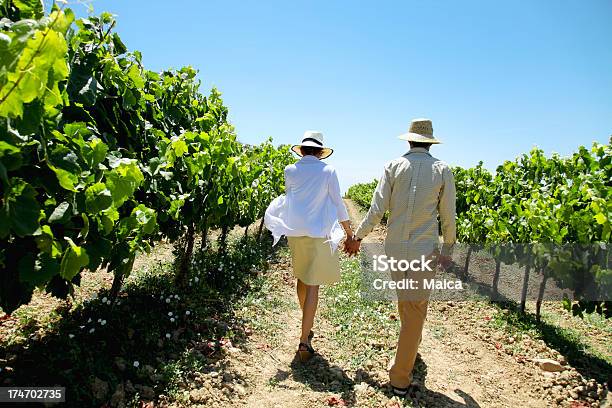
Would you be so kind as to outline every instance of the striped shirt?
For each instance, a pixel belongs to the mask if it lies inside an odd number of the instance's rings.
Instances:
[[[385,166],[383,175],[379,181],[368,213],[357,229],[356,236],[362,239],[380,222],[386,211],[390,212],[387,224],[387,234],[384,246],[399,244],[405,245],[428,246],[439,241],[438,215],[439,215],[444,244],[454,244],[456,239],[456,211],[455,206],[456,194],[453,174],[447,164],[435,158],[425,148],[412,148],[408,153],[392,161]]]

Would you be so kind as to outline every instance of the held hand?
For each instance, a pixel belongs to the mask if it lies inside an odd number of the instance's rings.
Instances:
[[[343,244],[343,252],[347,254],[348,255],[350,255],[349,246],[350,240],[351,242],[351,237],[349,236],[347,236],[344,241]]]
[[[355,256],[359,253],[361,241],[354,238],[354,237],[350,236],[345,240],[344,251],[350,256]]]

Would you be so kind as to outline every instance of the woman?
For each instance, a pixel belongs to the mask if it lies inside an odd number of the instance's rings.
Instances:
[[[273,233],[275,245],[283,234],[287,237],[292,256],[293,272],[297,279],[297,294],[302,313],[302,325],[298,353],[303,362],[309,360],[314,353],[311,343],[313,335],[312,329],[317,308],[320,285],[334,283],[340,279],[340,268],[337,248],[345,233],[348,238],[353,236],[348,214],[341,195],[337,174],[333,167],[321,161],[334,153],[331,148],[324,146],[322,132],[306,131],[301,144],[292,146],[292,150],[301,158],[297,163],[285,167],[285,195],[279,197],[272,202],[266,211],[265,220],[266,227]]]

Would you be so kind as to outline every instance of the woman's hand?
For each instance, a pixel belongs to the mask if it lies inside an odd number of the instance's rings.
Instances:
[[[356,255],[359,251],[360,244],[360,240],[356,240],[349,220],[339,222],[342,226],[346,235],[346,239],[344,245],[344,252],[348,254],[349,256]]]
[[[348,236],[344,244],[344,251],[350,256],[356,256],[359,252],[360,250],[361,240],[354,237],[354,235],[350,235],[352,236]]]

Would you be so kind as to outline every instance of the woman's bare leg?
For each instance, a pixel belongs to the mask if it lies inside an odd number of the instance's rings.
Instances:
[[[301,335],[300,342],[309,344],[309,335],[314,323],[314,319],[318,304],[319,285],[304,285],[306,288],[306,293],[305,300],[303,308],[302,325],[302,331]]]
[[[306,297],[306,286],[302,281],[298,279],[297,282],[297,293],[298,299],[302,313],[304,309],[304,304]]]

